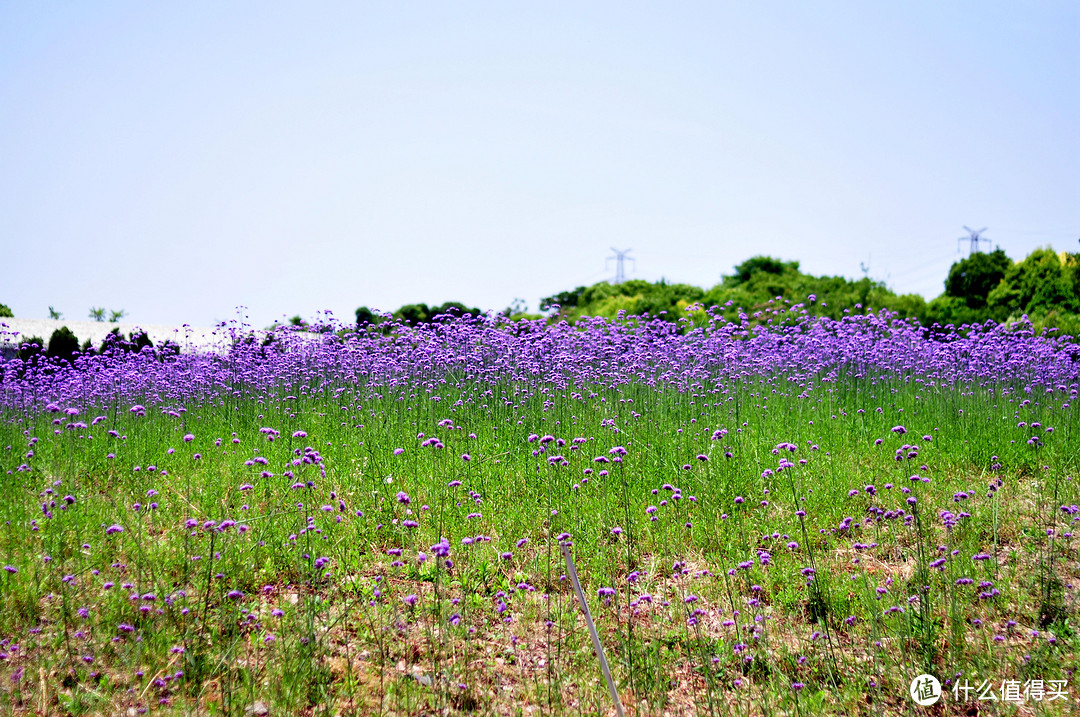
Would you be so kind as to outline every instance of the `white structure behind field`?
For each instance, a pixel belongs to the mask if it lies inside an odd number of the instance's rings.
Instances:
[[[80,345],[89,340],[95,348],[100,346],[108,333],[117,328],[125,337],[138,332],[145,333],[156,347],[169,340],[179,346],[182,353],[226,350],[231,343],[230,326],[221,326],[213,328],[182,326],[40,319],[0,318],[0,351],[6,359],[13,356],[21,344],[33,337],[41,337],[47,343],[55,330],[65,326],[77,336]]]

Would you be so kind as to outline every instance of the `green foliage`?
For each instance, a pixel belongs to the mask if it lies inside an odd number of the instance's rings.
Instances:
[[[361,306],[356,309],[355,314],[357,327],[361,327],[367,324],[375,324],[379,323],[381,319],[371,309],[366,306]]]
[[[62,313],[54,309],[54,307],[50,305],[48,308],[49,314],[49,318],[53,320],[60,320],[63,318]]]
[[[552,305],[556,304],[565,309],[577,307],[586,289],[584,286],[578,286],[575,289],[558,293],[540,300],[540,306],[541,310],[546,310]]]
[[[104,353],[109,350],[119,348],[124,339],[118,328],[114,328],[107,334],[98,350],[99,353]]]
[[[1054,336],[1080,336],[1080,314],[1061,311],[1052,311],[1044,315],[1036,317],[1032,322],[1032,328],[1035,333],[1039,334],[1045,331]]]
[[[991,253],[978,252],[953,264],[945,283],[945,295],[962,299],[970,309],[980,310],[986,307],[988,294],[1002,281],[1012,262],[1000,248]]]
[[[417,304],[408,304],[401,307],[394,313],[395,317],[410,325],[416,325],[430,322],[431,311],[429,307],[423,303]]]
[[[50,338],[46,354],[48,357],[72,362],[75,354],[79,353],[79,341],[75,334],[66,326],[62,326],[54,331]]]
[[[137,331],[132,333],[129,337],[133,352],[139,352],[145,348],[153,348],[153,343],[146,333],[141,331]]]
[[[939,323],[942,327],[950,325],[958,327],[967,324],[979,323],[987,319],[989,315],[988,311],[971,308],[964,298],[944,293],[931,301],[927,306],[927,313],[932,323]]]
[[[804,313],[840,319],[849,314],[886,309],[903,318],[915,318],[925,325],[958,326],[1014,320],[1025,314],[1030,317],[1036,330],[1053,329],[1076,336],[1080,331],[1080,254],[1057,254],[1049,249],[1038,249],[1021,262],[1012,263],[1003,250],[975,254],[953,264],[945,283],[945,293],[928,302],[917,294],[898,295],[882,282],[865,277],[853,280],[840,276],[815,276],[799,271],[800,263],[767,256],[754,256],[734,267],[733,273],[711,288],[634,279],[616,285],[605,281],[587,287],[581,286],[540,299],[541,311],[558,304],[558,318],[573,321],[585,316],[648,315],[674,321],[689,319],[697,326],[709,320],[704,308],[716,307],[726,320],[754,324],[791,322]],[[435,307],[420,303],[402,305],[393,316],[413,326],[431,322],[437,315],[455,310],[479,315],[480,310],[453,301]],[[356,310],[357,326],[379,323],[379,316],[363,305]],[[529,317],[515,304],[505,311],[516,319]]]
[[[799,272],[799,262],[759,256],[750,259],[735,267],[735,273],[708,290],[685,284],[670,284],[664,281],[653,283],[642,280],[631,280],[615,285],[605,282],[550,297],[544,300],[568,298],[574,303],[560,303],[562,316],[571,320],[584,316],[605,316],[613,319],[621,310],[633,315],[646,313],[672,321],[687,317],[699,323],[707,318],[703,311],[689,311],[696,305],[706,308],[718,306],[728,320],[739,321],[739,308],[748,311],[751,322],[777,320],[775,313],[766,318],[754,315],[767,309],[785,305],[814,314],[841,318],[846,310],[889,309],[903,316],[924,319],[927,315],[926,301],[916,294],[896,295],[881,283],[865,278],[854,281],[841,277],[816,277]]]
[[[430,323],[438,316],[447,314],[458,316],[468,313],[474,316],[484,313],[479,309],[466,307],[462,302],[448,301],[440,305],[429,307],[426,303],[408,304],[403,306],[393,313],[395,317],[413,326],[423,323]]]
[[[105,316],[105,309],[101,307],[91,307],[89,311],[89,317],[96,322],[104,322]]]
[[[600,316],[615,317],[622,311],[632,315],[646,314],[663,317],[672,320],[679,318],[675,314],[680,308],[701,300],[706,293],[701,288],[686,284],[670,284],[663,280],[653,283],[638,278],[617,284],[601,282],[580,291],[568,292],[579,294],[574,305],[560,305],[562,314],[570,318],[581,316]]]
[[[169,340],[165,340],[158,348],[157,352],[160,359],[164,359],[170,357],[174,357],[180,355],[180,347],[176,342]]]
[[[761,275],[771,275],[780,276],[798,274],[799,262],[795,261],[787,262],[771,257],[761,255],[750,258],[734,268],[737,272],[730,278],[736,283],[741,284]]]
[[[132,332],[126,339],[118,328],[114,328],[106,336],[99,349],[99,353],[104,353],[111,350],[122,350],[136,353],[147,347],[153,349],[153,342],[144,332],[140,331]]]
[[[1065,262],[1050,248],[1036,250],[1021,262],[1014,263],[1007,269],[1001,282],[988,294],[987,303],[995,318],[1000,321],[1023,314],[1031,316],[1042,316],[1054,311],[1073,313],[1080,312],[1080,299],[1075,282],[1076,272],[1074,265],[1075,260],[1066,255]]]
[[[468,307],[460,302],[452,301],[448,301],[439,306],[431,307],[431,320],[438,316],[448,314],[456,316],[461,316],[466,313],[477,316],[483,313],[481,309],[474,307]]]
[[[110,310],[109,315],[110,313],[109,323],[117,323],[128,314],[125,310],[121,309],[122,310]]]
[[[44,353],[45,341],[41,336],[35,336],[21,341],[18,357],[24,361],[29,361],[34,357]]]
[[[13,318],[14,315],[12,311],[7,305],[0,303],[0,318]]]

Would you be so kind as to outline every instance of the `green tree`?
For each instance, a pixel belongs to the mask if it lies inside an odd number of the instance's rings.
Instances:
[[[100,307],[92,307],[89,311],[89,317],[93,320],[97,322],[104,322],[105,314],[105,309]]]
[[[429,307],[424,303],[408,304],[401,307],[395,312],[395,317],[412,326],[418,325],[421,323],[426,323],[430,321],[431,311]]]
[[[356,322],[358,328],[368,324],[374,325],[381,322],[381,316],[377,315],[376,313],[366,306],[362,306],[357,308],[355,312]]]
[[[1059,255],[1049,248],[1036,249],[1022,261],[1014,263],[1007,269],[1004,278],[988,295],[987,304],[996,319],[1000,321],[1023,314],[1031,316],[1041,316],[1053,311],[1075,313],[1080,311],[1080,304],[1074,284],[1075,271],[1061,261]]]
[[[442,315],[450,315],[459,317],[467,313],[473,316],[477,316],[483,313],[479,308],[469,307],[460,302],[454,301],[447,301],[440,305],[430,306],[424,303],[408,304],[401,307],[394,313],[395,317],[412,326],[432,322],[435,317]]]
[[[799,265],[798,261],[785,262],[773,257],[759,255],[751,258],[735,267],[734,282],[741,284],[749,281],[757,274],[769,274],[778,276],[796,274],[798,273]]]
[[[12,311],[7,305],[0,303],[0,318],[13,318],[14,315]]]
[[[163,360],[172,357],[178,356],[180,353],[180,346],[172,340],[166,340],[158,347],[157,352],[159,360]]]
[[[459,317],[467,313],[475,317],[483,313],[479,308],[473,307],[468,307],[460,302],[452,301],[448,301],[438,306],[430,307],[429,312],[429,321],[433,320],[436,316],[447,314]]]
[[[72,331],[66,326],[62,326],[54,331],[50,338],[46,354],[49,358],[60,359],[69,362],[73,362],[74,357],[79,351],[79,343],[78,339]]]
[[[121,309],[122,310],[110,310],[109,315],[110,315],[109,322],[112,323],[117,323],[128,314],[125,310]]]
[[[56,311],[52,305],[48,306],[49,318],[53,320],[62,320],[63,317],[61,312]]]
[[[19,358],[24,361],[28,361],[44,352],[45,340],[39,336],[35,336],[27,339],[22,342],[18,353]]]
[[[987,318],[989,314],[985,309],[979,310],[971,308],[963,298],[944,293],[930,301],[926,308],[928,319],[927,323],[936,323],[942,326],[952,325],[957,327],[967,324],[979,323]]]
[[[988,295],[1001,282],[1012,263],[1003,250],[999,248],[990,253],[978,252],[953,264],[945,281],[945,295],[962,299],[970,309],[979,310],[986,308]]]
[[[129,336],[129,341],[132,351],[136,353],[140,352],[143,348],[153,348],[154,346],[153,342],[145,332],[141,331],[134,331]]]
[[[563,308],[572,308],[577,307],[586,289],[583,285],[572,290],[566,291],[547,297],[540,299],[540,307],[542,311],[546,310],[552,305],[558,305]]]

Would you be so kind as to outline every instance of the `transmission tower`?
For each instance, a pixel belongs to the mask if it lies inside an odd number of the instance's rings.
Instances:
[[[989,245],[991,240],[981,237],[982,232],[986,231],[985,227],[979,230],[973,230],[965,225],[963,229],[969,233],[967,237],[962,237],[958,238],[958,253],[960,250],[959,242],[970,241],[970,247],[969,256],[980,251],[980,242],[985,242]]]
[[[614,255],[607,258],[605,264],[605,271],[611,261],[616,260],[616,272],[614,280],[614,284],[619,284],[625,281],[625,276],[624,261],[627,260],[634,263],[634,268],[636,271],[636,260],[628,255],[632,249],[619,250],[612,247]]]

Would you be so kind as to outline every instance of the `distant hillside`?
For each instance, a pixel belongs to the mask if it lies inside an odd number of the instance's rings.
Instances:
[[[632,315],[646,313],[674,321],[689,315],[685,309],[695,304],[708,308],[716,306],[728,319],[737,320],[740,309],[752,314],[774,305],[776,301],[803,304],[810,313],[840,318],[846,310],[887,308],[905,317],[926,318],[927,304],[922,297],[912,294],[898,296],[881,283],[865,278],[855,281],[840,277],[817,277],[800,272],[798,263],[758,255],[735,267],[734,274],[724,277],[722,282],[707,290],[691,285],[633,280],[614,285],[604,282],[542,299],[542,305],[560,304],[562,316],[572,320],[582,316],[616,316],[620,310]]]
[[[978,253],[953,264],[944,284],[945,292],[930,302],[915,294],[898,295],[881,282],[865,278],[853,280],[837,276],[814,276],[799,271],[799,262],[758,255],[735,267],[735,271],[709,290],[686,284],[632,280],[617,284],[604,282],[563,292],[541,299],[541,307],[559,305],[559,316],[573,321],[582,316],[616,317],[621,312],[659,316],[672,321],[685,317],[699,321],[704,320],[703,312],[687,312],[688,306],[716,307],[728,320],[738,320],[740,308],[753,320],[776,321],[775,314],[753,316],[780,303],[801,304],[811,314],[840,318],[847,312],[887,309],[901,316],[915,318],[925,325],[963,325],[988,321],[1011,322],[1028,315],[1037,330],[1056,327],[1063,333],[1080,334],[1080,255],[1038,249],[1021,261],[1010,260],[1001,249],[990,253]]]

